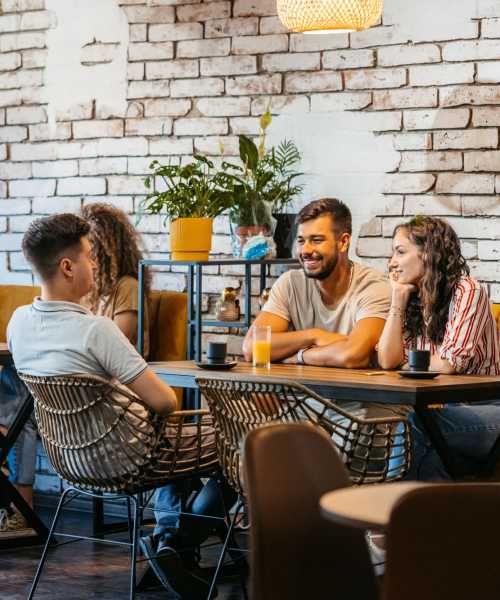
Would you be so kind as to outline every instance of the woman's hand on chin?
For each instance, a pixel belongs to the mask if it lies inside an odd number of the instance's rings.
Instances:
[[[398,273],[391,271],[389,274],[389,278],[392,290],[392,305],[405,309],[408,303],[410,295],[417,290],[417,286],[413,284],[400,281]]]

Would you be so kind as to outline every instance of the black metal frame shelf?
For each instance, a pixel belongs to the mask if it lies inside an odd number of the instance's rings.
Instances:
[[[289,258],[265,260],[224,259],[204,261],[178,261],[166,259],[144,259],[139,262],[138,284],[139,289],[138,308],[138,350],[142,355],[144,342],[143,327],[143,306],[144,302],[143,285],[144,268],[150,266],[187,266],[188,324],[187,322],[187,357],[191,360],[201,360],[202,352],[201,336],[203,326],[232,327],[248,329],[251,323],[252,266],[260,267],[259,277],[260,289],[259,294],[266,286],[266,281],[272,265],[299,265],[298,260]],[[244,318],[237,321],[224,321],[202,318],[203,268],[217,266],[234,266],[239,265],[244,266]]]

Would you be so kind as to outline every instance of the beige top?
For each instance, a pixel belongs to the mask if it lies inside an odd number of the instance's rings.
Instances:
[[[371,268],[353,262],[353,271],[352,280],[348,290],[336,308],[332,309],[324,305],[319,289],[317,280],[307,277],[303,270],[291,270],[283,274],[272,287],[269,299],[261,310],[275,314],[289,321],[291,329],[300,330],[315,328],[319,328],[345,335],[349,334],[359,320],[370,317],[378,317],[385,320],[390,307],[391,299],[390,283],[381,273]]]
[[[123,276],[118,282],[113,292],[108,296],[101,299],[97,309],[97,314],[115,320],[116,315],[131,311],[138,312],[138,280],[130,276]],[[144,357],[147,358],[149,354],[149,316],[148,303],[144,303]]]

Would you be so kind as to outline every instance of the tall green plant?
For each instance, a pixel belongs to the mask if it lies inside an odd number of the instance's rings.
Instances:
[[[279,145],[266,151],[265,147],[266,131],[272,119],[269,110],[261,117],[258,145],[250,138],[244,135],[239,135],[239,154],[242,165],[224,162],[223,167],[229,177],[227,181],[236,204],[231,210],[233,217],[243,224],[264,223],[268,220],[270,212],[279,213],[283,211],[302,190],[303,186],[294,182],[302,173],[294,170],[294,166],[301,161],[301,155],[293,141],[283,140]]]
[[[224,169],[217,169],[212,161],[199,154],[195,154],[191,163],[184,165],[162,165],[156,160],[150,164],[151,174],[144,181],[147,190],[151,190],[139,206],[139,214],[143,213],[154,214],[163,213],[166,219],[174,220],[178,218],[201,217],[213,218],[234,206],[234,199],[228,191],[228,178]]]

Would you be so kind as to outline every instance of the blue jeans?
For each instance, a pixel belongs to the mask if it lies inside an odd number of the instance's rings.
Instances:
[[[212,477],[204,486],[198,477],[166,485],[156,491],[154,512],[156,520],[155,535],[168,534],[172,536],[182,536],[183,543],[192,546],[201,544],[217,526],[220,522],[214,519],[195,518],[203,515],[221,517],[225,515],[225,508],[229,509],[236,500],[236,494],[224,480],[220,481]]]
[[[33,485],[35,477],[37,442],[37,431],[34,419],[32,415],[25,424],[14,446],[15,463],[15,482],[19,485]],[[0,369],[0,425],[8,428],[12,423],[18,410],[26,397],[27,391],[23,383],[19,378],[15,369],[11,366]]]
[[[500,434],[500,401],[490,401],[486,403],[470,405],[447,405],[443,408],[432,410],[432,417],[436,422],[452,454],[457,477],[464,477],[476,474],[485,463],[492,448]],[[450,479],[450,475],[445,468],[439,456],[431,443],[422,423],[416,414],[412,413],[409,418],[412,440],[412,463],[407,478],[417,480]]]

